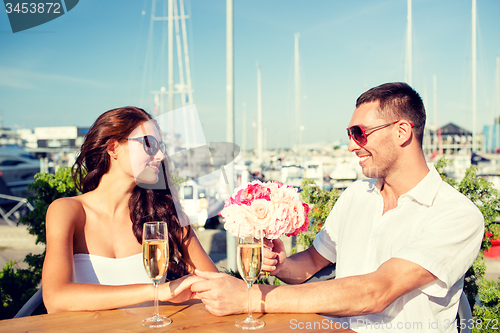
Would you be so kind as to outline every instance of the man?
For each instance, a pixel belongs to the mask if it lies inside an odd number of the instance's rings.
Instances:
[[[484,230],[483,216],[475,205],[442,180],[434,167],[428,168],[422,149],[422,141],[425,122],[425,110],[420,96],[406,83],[388,83],[371,89],[360,96],[348,128],[349,150],[357,155],[364,174],[371,179],[355,182],[340,197],[310,249],[286,258],[281,240],[274,242],[273,252],[267,250],[263,268],[290,285],[284,286],[255,286],[252,290],[253,310],[265,312],[310,312],[330,314],[345,325],[359,332],[367,330],[409,332],[458,332],[454,323],[463,286],[463,276],[477,256]],[[196,272],[209,280],[193,284],[192,289],[205,304],[208,310],[217,315],[245,312],[245,283],[221,274]],[[336,263],[336,279],[327,281],[295,285],[306,280],[331,262]]]

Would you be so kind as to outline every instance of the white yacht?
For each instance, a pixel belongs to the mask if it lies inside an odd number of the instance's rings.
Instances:
[[[40,172],[40,162],[38,159],[34,158],[26,151],[16,146],[12,147],[6,146],[4,147],[0,147],[0,176],[10,193],[16,196],[26,197],[28,193],[27,186],[33,182],[36,174]]]

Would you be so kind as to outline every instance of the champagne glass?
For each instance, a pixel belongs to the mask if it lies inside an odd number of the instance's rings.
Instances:
[[[158,305],[158,287],[159,283],[165,275],[167,271],[169,259],[168,231],[166,222],[146,222],[143,226],[142,245],[143,243],[143,258],[144,266],[148,275],[154,283],[154,313],[153,317],[148,318],[142,321],[143,325],[149,327],[162,327],[171,324],[171,319],[164,317],[160,317]]]
[[[262,320],[256,319],[252,317],[251,290],[252,284],[258,277],[261,271],[263,252],[263,230],[255,230],[253,234],[249,234],[245,227],[240,227],[238,232],[237,251],[237,265],[240,275],[247,284],[248,290],[248,316],[246,319],[237,321],[235,325],[243,329],[255,329],[262,328],[265,324]]]

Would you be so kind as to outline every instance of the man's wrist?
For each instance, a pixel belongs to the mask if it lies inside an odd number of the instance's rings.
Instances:
[[[252,288],[252,311],[256,313],[265,313],[267,309],[266,306],[267,306],[266,301],[266,296],[269,291],[270,290],[266,290],[265,291],[266,287],[271,287],[273,286],[258,285],[254,285]]]
[[[276,277],[285,282],[292,278],[292,274],[290,268],[284,265],[282,267],[281,265],[275,276]]]
[[[287,267],[286,269],[287,262],[286,257],[285,260],[278,265],[276,267],[275,274],[273,275],[280,279],[285,278],[287,277],[283,273],[288,271]]]

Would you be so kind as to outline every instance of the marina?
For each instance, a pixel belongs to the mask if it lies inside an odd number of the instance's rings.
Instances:
[[[216,218],[230,192],[220,168],[229,169],[229,165],[234,169],[233,188],[237,188],[253,180],[282,182],[299,188],[305,179],[313,180],[318,187],[327,190],[337,189],[342,190],[355,181],[365,178],[358,163],[359,159],[354,154],[349,152],[346,145],[335,146],[323,143],[304,145],[295,149],[262,150],[262,157],[252,150],[239,153],[233,161],[223,158],[217,165],[202,173],[190,171],[186,173],[194,165],[178,160],[172,162],[172,170],[187,181],[180,189],[181,199],[186,199],[184,209],[188,210],[193,223],[203,227],[209,219]],[[49,148],[28,146],[21,147],[16,145],[0,148],[0,168],[2,184],[2,194],[27,198],[30,194],[27,187],[34,179],[35,173],[46,172],[54,173],[59,167],[71,167],[78,151],[78,147]],[[484,136],[478,134],[480,146],[484,149],[472,154],[470,148],[462,142],[471,141],[470,133],[453,125],[454,128],[464,132],[462,136],[453,132],[442,135],[443,145],[431,147],[436,138],[429,139],[424,136],[424,141],[431,141],[430,145],[424,145],[424,150],[428,150],[427,159],[429,165],[434,165],[442,156],[450,161],[445,169],[448,176],[457,181],[461,180],[469,166],[474,165],[478,168],[478,175],[493,183],[496,189],[500,191],[500,154],[485,151]],[[443,133],[450,127],[450,123],[442,128]],[[208,224],[213,226],[214,221]]]
[[[449,162],[444,169],[447,176],[460,183],[471,166],[477,167],[477,177],[486,179],[500,192],[500,45],[498,40],[500,3],[493,0],[440,1],[406,0],[344,2],[320,0],[314,3],[273,0],[201,2],[186,0],[149,0],[124,4],[118,0],[109,0],[96,7],[96,2],[81,2],[66,15],[24,32],[10,33],[6,20],[0,20],[2,45],[7,45],[0,59],[0,268],[15,260],[14,270],[29,267],[23,260],[29,253],[42,254],[46,249],[18,220],[37,207],[30,187],[39,173],[53,175],[59,170],[73,166],[93,121],[104,111],[129,105],[144,109],[155,119],[155,147],[148,146],[143,122],[142,134],[119,137],[124,142],[141,141],[146,155],[155,156],[160,151],[168,156],[163,167],[160,161],[149,164],[161,181],[146,185],[134,174],[137,185],[157,189],[176,186],[182,208],[205,251],[219,270],[237,270],[236,239],[224,230],[224,219],[219,215],[229,197],[252,181],[274,181],[295,187],[300,192],[305,181],[313,181],[319,189],[339,194],[355,182],[365,179],[361,165],[382,156],[367,141],[369,126],[353,116],[358,95],[385,82],[405,82],[415,89],[423,100],[427,116],[422,146],[427,164],[430,168],[444,158]],[[498,280],[500,276],[500,239],[485,253],[486,279]],[[300,237],[282,237],[288,256]],[[351,129],[358,124],[364,140],[351,138]],[[349,150],[355,142],[361,147],[361,158]],[[311,206],[310,218],[321,208]],[[437,222],[446,221],[451,225],[458,221],[444,218]],[[477,227],[478,242],[484,232]],[[480,198],[474,202],[478,207],[485,202]],[[420,157],[419,171],[426,169]],[[315,220],[305,235],[317,226]],[[171,171],[171,179],[161,171]],[[406,234],[397,240],[406,242]]]

